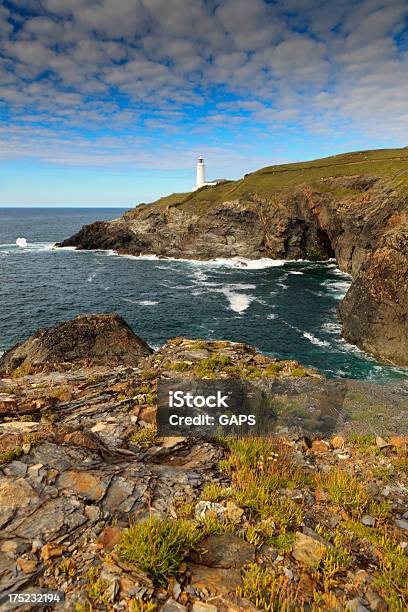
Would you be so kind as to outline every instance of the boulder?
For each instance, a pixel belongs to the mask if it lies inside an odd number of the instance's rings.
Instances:
[[[46,364],[83,363],[95,365],[124,365],[135,366],[144,357],[152,353],[152,349],[140,338],[134,333],[130,327],[118,314],[98,314],[96,315],[81,315],[72,320],[66,321],[51,328],[40,329],[31,337],[13,347],[0,358],[0,370],[11,372],[20,367],[40,366]]]
[[[255,560],[255,550],[254,546],[236,535],[227,533],[219,535],[210,535],[203,540],[191,554],[191,558],[194,562],[209,567],[226,569],[235,568],[239,568]]]

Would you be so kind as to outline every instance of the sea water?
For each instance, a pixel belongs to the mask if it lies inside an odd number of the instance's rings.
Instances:
[[[298,360],[305,365],[314,367],[330,376],[350,377],[379,382],[391,379],[408,378],[408,370],[380,364],[371,357],[342,339],[341,328],[336,315],[336,307],[350,286],[351,278],[338,269],[335,262],[280,261],[265,259],[250,261],[238,258],[199,262],[145,257],[119,256],[112,251],[80,251],[54,248],[54,243],[72,235],[85,223],[116,218],[123,213],[121,209],[0,209],[0,353],[43,327],[50,326],[83,313],[116,312],[123,316],[139,336],[155,348],[174,336],[247,342],[268,355]]]

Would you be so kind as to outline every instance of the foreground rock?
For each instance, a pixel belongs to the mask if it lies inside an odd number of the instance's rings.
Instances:
[[[407,605],[403,586],[408,566],[406,529],[408,497],[407,448],[407,389],[382,388],[351,381],[328,381],[292,361],[282,362],[265,357],[245,344],[176,338],[134,365],[103,365],[42,372],[0,380],[0,586],[1,594],[61,590],[65,593],[64,610],[148,610],[214,612],[266,609],[267,600],[258,599],[279,586],[284,603],[320,601],[318,610],[334,609],[346,612],[346,601],[360,600],[367,610],[399,610],[395,602]],[[174,438],[158,439],[154,430],[158,376],[171,379],[181,376],[188,377],[200,375],[210,378],[241,377],[275,398],[280,413],[290,412],[290,423],[306,414],[308,423],[326,422],[341,402],[346,416],[329,426],[330,435],[314,443],[297,432],[276,438],[273,448],[249,448],[247,456],[253,457],[242,476],[237,476],[238,456],[213,440]],[[202,536],[165,586],[157,585],[151,575],[119,556],[117,545],[129,523],[136,524],[148,515],[190,521]],[[367,435],[367,429],[380,434],[386,444],[378,446],[375,435]],[[384,559],[383,536],[393,555]],[[274,579],[258,592],[253,586]],[[376,521],[367,527],[368,514]],[[270,491],[257,488],[263,481]],[[387,571],[387,582],[380,578]]]
[[[73,320],[64,322],[48,329],[41,329],[26,341],[18,344],[5,353],[0,359],[0,370],[12,372],[18,368],[29,371],[30,367],[35,366],[70,363],[86,363],[96,365],[116,365],[120,364],[135,365],[144,357],[152,352],[149,346],[137,336],[122,318],[115,314],[102,314],[98,315],[82,315]]]
[[[228,257],[296,259],[324,259],[335,257],[340,268],[353,276],[353,284],[340,308],[344,337],[382,360],[408,366],[408,268],[407,191],[401,176],[408,168],[408,149],[397,149],[341,155],[311,162],[264,168],[237,181],[187,194],[174,194],[149,205],[142,205],[111,222],[97,222],[85,227],[59,246],[74,246],[80,249],[114,249],[118,252],[137,255],[154,253],[164,257],[178,257],[204,260],[219,257]]]

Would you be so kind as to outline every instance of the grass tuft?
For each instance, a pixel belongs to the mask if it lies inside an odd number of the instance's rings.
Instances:
[[[151,517],[132,525],[125,531],[120,542],[117,547],[117,552],[122,559],[137,566],[141,570],[150,575],[157,585],[164,587],[170,577],[176,573],[179,565],[189,551],[202,537],[194,524],[182,519],[174,520]]]

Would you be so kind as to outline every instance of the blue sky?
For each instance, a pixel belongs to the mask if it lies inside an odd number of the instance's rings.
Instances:
[[[308,159],[354,150],[408,145],[408,0],[276,0],[56,0],[3,0],[0,14],[0,206],[131,206],[171,192],[190,190],[195,180],[196,156],[205,156],[208,178],[236,178],[265,165]]]

